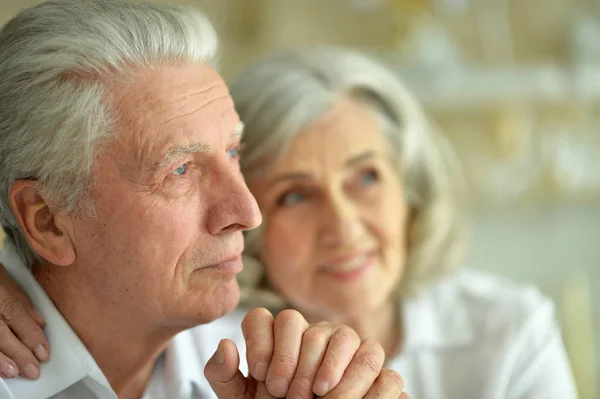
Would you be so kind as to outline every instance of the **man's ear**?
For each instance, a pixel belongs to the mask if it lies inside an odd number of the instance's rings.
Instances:
[[[29,244],[36,253],[50,263],[61,266],[71,265],[75,260],[76,254],[72,239],[72,223],[69,215],[57,212],[56,206],[48,201],[42,193],[36,188],[36,181],[30,180],[18,180],[11,187],[9,191],[9,198],[12,210]]]

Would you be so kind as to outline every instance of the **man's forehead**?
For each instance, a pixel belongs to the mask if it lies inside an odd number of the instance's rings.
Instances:
[[[151,118],[153,123],[166,123],[173,118],[186,115],[196,110],[209,107],[216,101],[229,106],[233,107],[233,102],[224,81],[218,73],[208,65],[200,64],[187,64],[173,67],[169,65],[144,69],[137,72],[134,78],[127,82],[119,82],[114,87],[116,95],[116,105],[121,114],[133,114],[133,120],[137,121]]]
[[[149,157],[163,157],[171,153],[182,152],[176,149],[171,152],[170,147],[185,147],[205,150],[211,147],[211,142],[228,141],[231,135],[240,134],[243,126],[240,122],[227,88],[224,82],[215,70],[206,65],[167,66],[140,72],[136,79],[119,88],[123,93],[117,98],[116,105],[119,118],[117,122],[122,133],[120,137],[124,146],[129,148],[140,162],[147,163]],[[151,162],[161,162],[159,159]]]

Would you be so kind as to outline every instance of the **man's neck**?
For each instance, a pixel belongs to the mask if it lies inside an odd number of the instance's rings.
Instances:
[[[155,363],[170,341],[180,330],[166,331],[139,319],[132,311],[113,303],[108,303],[98,295],[94,295],[93,283],[86,284],[73,278],[70,272],[59,267],[40,267],[34,269],[34,275],[55,305],[84,344],[102,371],[120,399],[139,399],[143,394],[151,377]]]

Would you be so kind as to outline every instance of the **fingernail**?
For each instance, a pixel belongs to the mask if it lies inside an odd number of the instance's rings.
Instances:
[[[225,362],[224,354],[223,353],[222,342],[221,342],[218,347],[216,352],[214,356],[215,361],[220,365],[223,365]]]
[[[15,378],[18,374],[18,370],[16,366],[13,362],[9,361],[7,361],[2,367],[1,371],[0,369],[0,374],[1,374],[3,378]]]
[[[38,366],[37,368],[34,364],[28,364],[23,370],[23,374],[29,379],[34,380],[38,379],[40,374],[39,370]]]
[[[289,386],[287,380],[281,377],[274,377],[267,381],[267,385],[271,394],[277,397],[285,397],[287,393]]]
[[[327,381],[323,380],[316,380],[313,386],[313,393],[314,393],[318,396],[325,396],[329,391],[329,384]]]
[[[267,373],[268,368],[268,364],[265,362],[260,361],[255,363],[253,371],[253,377],[258,381],[265,381]]]
[[[40,361],[44,362],[48,361],[49,357],[49,354],[47,350],[42,344],[39,344],[35,346],[33,351],[35,355]]]

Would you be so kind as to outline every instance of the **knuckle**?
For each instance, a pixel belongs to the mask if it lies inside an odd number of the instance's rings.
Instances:
[[[314,326],[305,331],[303,338],[303,345],[310,345],[314,344],[323,343],[327,341],[330,335],[329,333],[329,329]]]
[[[300,313],[296,310],[292,309],[285,309],[278,313],[277,318],[288,319],[293,319],[299,317],[301,317]]]
[[[312,389],[312,385],[314,377],[313,373],[308,370],[298,370],[295,375],[293,383],[295,389],[305,392],[310,392]]]
[[[336,356],[327,356],[324,362],[323,363],[324,373],[327,372],[331,373],[331,372],[335,373],[334,369],[335,370],[341,370],[343,369],[342,365],[342,360],[340,357]]]
[[[39,363],[32,353],[24,347],[20,347],[14,351],[10,356],[18,365],[25,365],[31,363],[39,367]]]
[[[0,320],[0,336],[4,337],[10,333],[11,333],[11,331],[9,327],[4,321]],[[5,341],[4,339],[3,341]]]
[[[273,317],[270,311],[265,308],[256,308],[249,311],[246,315],[242,321],[242,328],[245,330],[252,327],[258,319],[259,320]]]
[[[384,350],[381,344],[378,342],[374,340],[366,340],[362,342],[361,346],[363,350],[367,352],[372,353],[379,357],[381,361],[383,361],[385,354]]]
[[[374,356],[369,354],[365,354],[367,355],[362,356],[359,360],[361,367],[365,369],[368,373],[375,375],[377,375],[378,374],[380,370],[381,364],[378,359]]]
[[[20,303],[15,299],[8,299],[0,305],[0,316],[5,322],[9,323],[14,321],[18,319],[22,314],[23,309]]]
[[[285,369],[294,371],[297,365],[298,361],[298,357],[294,353],[288,352],[284,352],[278,354],[273,360],[276,365]]]
[[[357,333],[351,328],[347,326],[341,326],[336,329],[332,339],[338,343],[343,345],[346,344],[350,344],[354,342],[359,342],[360,339]]]
[[[282,377],[288,379],[292,379],[296,371],[297,363],[297,358],[288,354],[282,354],[273,359],[269,367],[268,374],[273,377]]]
[[[389,381],[389,384],[393,387],[395,391],[401,392],[403,390],[404,386],[404,380],[402,376],[397,372],[393,370],[389,369],[385,369],[381,371],[381,375],[383,376],[385,381]]]
[[[272,347],[265,344],[259,340],[252,340],[247,342],[247,351],[248,355],[254,359],[254,361],[269,361],[272,355],[273,351]]]
[[[381,370],[383,363],[384,357],[384,353],[383,349],[380,344],[374,341],[365,341],[362,346],[362,350],[359,357],[357,359],[361,367],[367,370],[367,372],[378,375]]]
[[[297,311],[292,309],[285,309],[278,314],[275,320],[275,323],[291,324],[302,325],[306,327],[308,326],[308,324],[304,317]]]

